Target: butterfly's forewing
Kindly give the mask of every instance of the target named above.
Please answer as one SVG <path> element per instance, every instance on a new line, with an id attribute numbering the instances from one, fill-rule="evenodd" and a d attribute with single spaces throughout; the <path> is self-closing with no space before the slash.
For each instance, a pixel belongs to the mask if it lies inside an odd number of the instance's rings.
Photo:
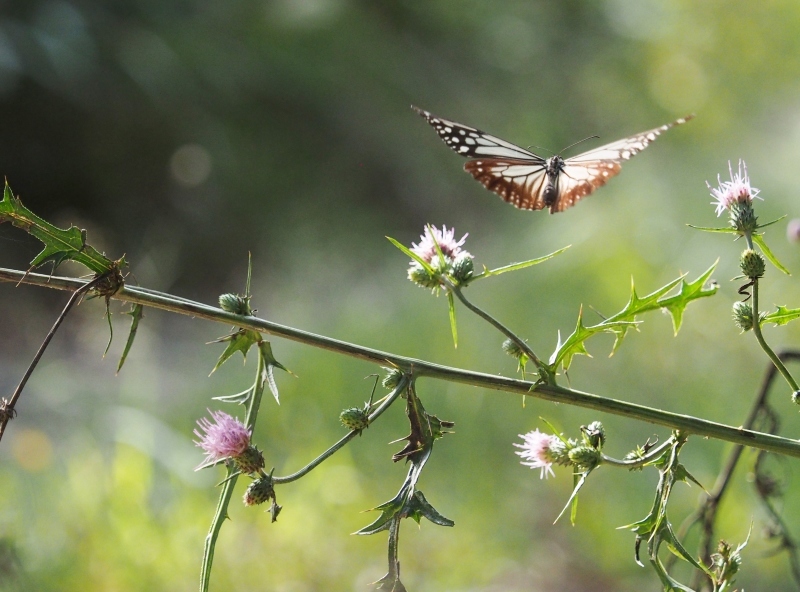
<path id="1" fill-rule="evenodd" d="M 428 112 L 413 106 L 411 107 L 424 118 L 436 131 L 442 139 L 451 149 L 465 157 L 474 158 L 484 157 L 493 158 L 518 159 L 544 163 L 545 161 L 536 155 L 518 146 L 474 128 L 435 116 Z"/>
<path id="2" fill-rule="evenodd" d="M 563 168 L 558 178 L 558 198 L 550 209 L 553 213 L 562 211 L 572 206 L 575 202 L 589 194 L 620 172 L 622 162 L 637 154 L 645 148 L 661 134 L 671 128 L 689 120 L 694 116 L 688 116 L 665 125 L 616 141 L 565 160 Z"/>

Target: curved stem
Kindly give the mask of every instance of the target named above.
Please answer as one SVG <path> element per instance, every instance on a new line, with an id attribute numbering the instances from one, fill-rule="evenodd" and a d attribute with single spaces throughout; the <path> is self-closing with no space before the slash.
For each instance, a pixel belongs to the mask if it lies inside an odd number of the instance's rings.
<path id="1" fill-rule="evenodd" d="M 382 365 L 392 365 L 417 377 L 427 377 L 530 396 L 550 401 L 575 405 L 684 431 L 690 434 L 718 439 L 800 458 L 800 441 L 730 426 L 707 420 L 547 384 L 543 384 L 445 366 L 426 361 L 377 350 L 293 328 L 255 317 L 245 317 L 226 312 L 218 308 L 195 302 L 174 299 L 168 295 L 156 295 L 125 286 L 111 298 L 130 302 L 259 331 Z M 73 278 L 64 278 L 33 274 L 0 268 L 0 279 L 66 290 L 74 290 L 85 285 L 85 281 Z"/>
<path id="2" fill-rule="evenodd" d="M 361 430 L 354 430 L 343 437 L 333 445 L 304 467 L 296 472 L 284 477 L 273 477 L 273 484 L 283 484 L 292 482 L 302 477 L 315 468 L 340 449 L 351 440 L 361 433 Z M 409 379 L 405 375 L 395 389 L 372 414 L 369 415 L 369 424 L 371 424 L 387 409 L 407 387 L 409 383 Z"/>
<path id="3" fill-rule="evenodd" d="M 76 302 L 84 295 L 107 278 L 107 273 L 98 276 L 74 291 L 60 314 L 47 334 L 8 402 L 4 399 L 0 400 L 0 434 L 1 440 L 8 422 L 15 414 L 15 406 L 20 397 L 25 386 L 53 337 L 68 313 Z"/>
<path id="4" fill-rule="evenodd" d="M 520 338 L 496 319 L 466 299 L 460 287 L 448 281 L 448 287 L 467 308 L 488 322 L 512 341 L 535 363 L 538 368 L 544 370 L 549 373 L 549 371 L 542 361 L 538 358 L 525 341 Z"/>
<path id="5" fill-rule="evenodd" d="M 660 445 L 652 449 L 641 457 L 629 460 L 621 459 L 616 459 L 601 453 L 603 464 L 630 469 L 639 468 L 656 459 L 663 454 L 664 450 L 672 446 L 674 441 L 674 437 L 670 437 Z"/>
<path id="6" fill-rule="evenodd" d="M 795 394 L 800 391 L 800 387 L 786 367 L 780 359 L 766 342 L 761 331 L 760 313 L 758 308 L 759 298 L 759 280 L 755 278 L 753 286 L 753 332 L 758 342 L 761 347 L 790 386 Z"/>

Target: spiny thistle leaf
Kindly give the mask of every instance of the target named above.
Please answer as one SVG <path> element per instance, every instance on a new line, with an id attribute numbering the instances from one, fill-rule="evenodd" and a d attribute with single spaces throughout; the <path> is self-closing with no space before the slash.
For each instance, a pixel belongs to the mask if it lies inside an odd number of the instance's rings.
<path id="1" fill-rule="evenodd" d="M 795 319 L 800 318 L 800 308 L 790 309 L 785 306 L 778 306 L 776 311 L 768 314 L 763 317 L 762 324 L 769 323 L 773 323 L 778 326 L 786 324 Z"/>
<path id="2" fill-rule="evenodd" d="M 211 375 L 237 351 L 241 352 L 245 359 L 250 348 L 261 341 L 261 334 L 255 331 L 247 329 L 240 329 L 235 332 L 212 341 L 211 343 L 229 342 L 225 350 L 224 350 L 210 374 Z"/>
<path id="3" fill-rule="evenodd" d="M 714 295 L 719 287 L 715 284 L 705 287 L 716 266 L 716 262 L 693 282 L 686 282 L 683 276 L 671 281 L 664 286 L 643 297 L 638 296 L 633 280 L 631 284 L 631 294 L 628 302 L 623 310 L 593 326 L 584 326 L 582 322 L 582 308 L 579 314 L 575 331 L 562 343 L 560 337 L 556 348 L 549 361 L 551 369 L 555 370 L 559 365 L 568 370 L 574 355 L 588 355 L 584 343 L 589 337 L 606 331 L 615 335 L 615 341 L 611 352 L 613 356 L 630 329 L 635 328 L 639 322 L 636 318 L 639 314 L 661 309 L 666 310 L 672 317 L 675 334 L 681 326 L 683 313 L 689 302 L 697 299 Z M 665 296 L 677 287 L 680 287 L 678 293 L 672 296 Z"/>
<path id="4" fill-rule="evenodd" d="M 6 183 L 0 205 L 0 223 L 8 222 L 35 237 L 44 244 L 44 249 L 30 262 L 33 268 L 52 260 L 54 269 L 66 260 L 73 260 L 83 265 L 96 274 L 101 274 L 113 269 L 115 262 L 118 267 L 124 266 L 124 258 L 117 262 L 112 261 L 87 244 L 85 232 L 73 226 L 66 230 L 60 229 L 40 218 L 24 206 L 19 198 L 14 196 L 10 186 Z"/>
<path id="5" fill-rule="evenodd" d="M 395 462 L 404 459 L 410 461 L 411 466 L 403 484 L 395 497 L 372 509 L 382 512 L 374 522 L 354 533 L 358 535 L 370 535 L 390 528 L 393 521 L 411 517 L 418 521 L 421 516 L 436 524 L 452 526 L 453 522 L 443 516 L 430 505 L 421 493 L 417 496 L 416 484 L 423 468 L 432 452 L 434 442 L 448 432 L 444 429 L 454 426 L 452 422 L 439 420 L 436 416 L 427 413 L 412 386 L 408 389 L 406 411 L 412 431 L 405 439 L 409 442 L 403 449 L 392 457 Z"/>

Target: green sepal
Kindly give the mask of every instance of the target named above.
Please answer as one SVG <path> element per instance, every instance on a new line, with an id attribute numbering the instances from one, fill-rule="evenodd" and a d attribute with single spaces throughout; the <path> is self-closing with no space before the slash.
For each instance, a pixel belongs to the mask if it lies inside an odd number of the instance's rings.
<path id="1" fill-rule="evenodd" d="M 778 326 L 786 324 L 795 319 L 800 318 L 800 308 L 790 309 L 785 306 L 778 306 L 776 311 L 765 315 L 761 320 L 761 324 L 769 323 L 773 323 Z"/>
<path id="2" fill-rule="evenodd" d="M 787 268 L 783 266 L 771 251 L 764 240 L 762 235 L 753 233 L 752 238 L 753 242 L 758 245 L 765 257 L 780 271 L 787 275 L 791 275 Z"/>
<path id="3" fill-rule="evenodd" d="M 562 253 L 572 246 L 569 245 L 547 255 L 522 262 L 514 263 L 490 270 L 484 266 L 484 270 L 480 275 L 476 275 L 461 284 L 466 285 L 476 280 L 508 272 L 526 268 L 546 261 Z"/>
<path id="4" fill-rule="evenodd" d="M 134 304 L 131 310 L 125 313 L 131 316 L 131 324 L 128 337 L 117 367 L 116 371 L 118 374 L 126 360 L 132 346 L 138 330 L 139 323 L 143 316 L 143 305 L 139 304 Z"/>
<path id="5" fill-rule="evenodd" d="M 44 244 L 44 249 L 31 261 L 31 267 L 37 267 L 49 261 L 53 263 L 54 269 L 66 260 L 72 260 L 83 265 L 95 274 L 101 274 L 111 270 L 116 266 L 121 267 L 125 266 L 124 258 L 114 262 L 86 243 L 86 232 L 74 226 L 66 230 L 60 229 L 37 216 L 23 205 L 19 197 L 15 196 L 6 181 L 0 206 L 0 223 L 8 222 L 35 237 Z"/>

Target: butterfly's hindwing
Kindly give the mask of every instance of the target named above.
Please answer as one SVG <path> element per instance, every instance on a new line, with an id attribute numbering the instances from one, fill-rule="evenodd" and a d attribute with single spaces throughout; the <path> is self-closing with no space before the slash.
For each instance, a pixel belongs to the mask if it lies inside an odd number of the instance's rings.
<path id="1" fill-rule="evenodd" d="M 558 155 L 546 160 L 520 147 L 471 127 L 437 117 L 426 111 L 413 107 L 428 122 L 451 149 L 466 157 L 475 159 L 467 162 L 464 168 L 486 187 L 508 202 L 521 209 L 539 210 L 548 207 L 551 213 L 562 212 L 621 172 L 621 164 L 645 148 L 663 132 L 692 118 L 688 116 L 657 128 L 622 139 L 564 160 Z"/>

